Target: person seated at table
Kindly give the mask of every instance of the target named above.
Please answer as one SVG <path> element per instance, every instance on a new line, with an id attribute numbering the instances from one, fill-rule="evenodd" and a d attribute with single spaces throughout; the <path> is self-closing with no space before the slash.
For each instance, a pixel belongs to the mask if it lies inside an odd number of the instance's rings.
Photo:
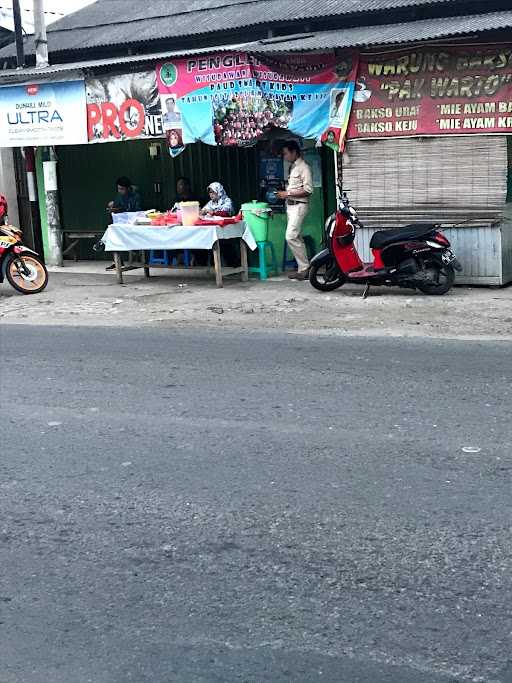
<path id="1" fill-rule="evenodd" d="M 235 208 L 233 202 L 228 196 L 223 186 L 218 182 L 213 182 L 207 188 L 210 200 L 201 211 L 201 215 L 206 218 L 210 216 L 230 217 L 235 215 Z M 222 247 L 222 259 L 225 265 L 233 267 L 240 263 L 240 249 L 238 243 L 234 245 L 232 240 L 224 240 Z"/>
<path id="2" fill-rule="evenodd" d="M 191 182 L 189 178 L 183 176 L 178 178 L 176 182 L 176 196 L 172 206 L 172 212 L 179 208 L 179 204 L 182 202 L 198 201 L 199 199 L 196 195 L 192 189 Z"/>
<path id="3" fill-rule="evenodd" d="M 140 196 L 136 189 L 129 178 L 124 175 L 116 180 L 117 196 L 107 204 L 107 212 L 111 213 L 132 212 L 141 211 L 142 209 Z"/>
<path id="4" fill-rule="evenodd" d="M 220 216 L 227 217 L 235 215 L 234 205 L 232 201 L 228 196 L 222 184 L 218 182 L 213 182 L 207 188 L 210 199 L 206 205 L 201 210 L 200 214 L 203 216 Z"/>
<path id="5" fill-rule="evenodd" d="M 115 213 L 132 212 L 141 211 L 142 209 L 140 194 L 136 190 L 129 178 L 125 176 L 120 176 L 116 182 L 117 194 L 115 198 L 108 203 L 106 211 L 110 215 Z M 115 270 L 115 264 L 113 263 L 106 268 L 106 270 Z"/>
<path id="6" fill-rule="evenodd" d="M 176 182 L 176 194 L 171 211 L 179 210 L 181 202 L 200 201 L 192 189 L 192 185 L 190 179 L 184 176 L 180 176 Z M 204 252 L 192 251 L 190 252 L 191 260 L 191 265 L 207 265 L 207 255 L 202 253 Z M 178 265 L 182 265 L 184 262 L 184 253 L 182 252 L 169 251 L 172 257 L 177 259 Z"/>

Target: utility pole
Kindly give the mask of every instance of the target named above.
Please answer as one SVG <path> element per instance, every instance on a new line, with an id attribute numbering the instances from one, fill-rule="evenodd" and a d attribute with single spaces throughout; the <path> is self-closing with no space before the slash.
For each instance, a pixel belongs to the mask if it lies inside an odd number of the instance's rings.
<path id="1" fill-rule="evenodd" d="M 37 196 L 37 191 L 35 165 L 34 148 L 29 147 L 23 149 L 23 156 L 26 174 L 28 194 L 30 205 L 32 224 L 32 231 L 35 249 L 42 254 L 42 247 L 40 215 Z M 23 29 L 20 5 L 19 0 L 12 0 L 12 7 L 14 23 L 17 58 L 17 68 L 22 69 L 26 66 L 25 59 L 23 36 Z M 8 162 L 2 153 L 1 165 L 3 170 L 4 165 L 13 163 L 13 150 L 5 150 L 11 157 Z"/>
<path id="2" fill-rule="evenodd" d="M 17 68 L 20 69 L 25 66 L 25 60 L 23 38 L 23 31 L 21 13 L 19 0 L 12 0 L 12 7 L 14 23 L 17 58 Z"/>
<path id="3" fill-rule="evenodd" d="M 36 68 L 45 68 L 49 66 L 48 51 L 48 47 L 45 16 L 44 11 L 44 0 L 33 0 L 34 28 L 34 33 L 36 60 Z"/>

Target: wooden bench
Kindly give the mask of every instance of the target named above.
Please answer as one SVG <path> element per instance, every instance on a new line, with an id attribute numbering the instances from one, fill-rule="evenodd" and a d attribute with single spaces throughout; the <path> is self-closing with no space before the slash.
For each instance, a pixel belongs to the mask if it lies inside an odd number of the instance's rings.
<path id="1" fill-rule="evenodd" d="M 63 229 L 62 231 L 63 237 L 70 241 L 70 242 L 63 251 L 63 257 L 73 252 L 75 261 L 78 261 L 78 250 L 77 248 L 80 241 L 85 239 L 90 240 L 98 240 L 104 235 L 104 230 L 93 230 L 85 231 L 69 230 Z"/>

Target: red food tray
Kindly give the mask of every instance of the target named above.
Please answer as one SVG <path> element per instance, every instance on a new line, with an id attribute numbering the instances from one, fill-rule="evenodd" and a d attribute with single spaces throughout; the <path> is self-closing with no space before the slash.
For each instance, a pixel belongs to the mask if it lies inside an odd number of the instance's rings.
<path id="1" fill-rule="evenodd" d="M 221 217 L 217 218 L 211 218 L 205 219 L 199 218 L 195 223 L 196 226 L 211 226 L 213 225 L 222 227 L 240 222 L 240 219 L 237 217 Z"/>
<path id="2" fill-rule="evenodd" d="M 177 226 L 179 223 L 178 217 L 174 214 L 169 213 L 162 216 L 158 218 L 152 220 L 151 225 L 154 227 Z"/>

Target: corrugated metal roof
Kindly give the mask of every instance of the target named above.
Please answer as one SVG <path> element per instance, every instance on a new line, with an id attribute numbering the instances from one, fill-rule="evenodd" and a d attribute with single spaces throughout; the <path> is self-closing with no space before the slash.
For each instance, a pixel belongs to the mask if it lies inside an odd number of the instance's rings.
<path id="1" fill-rule="evenodd" d="M 81 77 L 84 71 L 107 66 L 111 67 L 142 64 L 143 63 L 153 64 L 161 60 L 176 57 L 182 57 L 190 55 L 239 50 L 245 50 L 247 43 L 230 44 L 205 48 L 160 52 L 149 54 L 100 59 L 51 65 L 45 68 L 30 67 L 21 69 L 8 69 L 0 70 L 0 85 L 5 85 L 30 81 L 47 80 L 49 75 L 53 80 L 72 78 L 71 74 Z"/>
<path id="2" fill-rule="evenodd" d="M 93 4 L 57 22 L 48 29 L 49 53 L 73 50 L 80 50 L 166 39 L 181 39 L 185 37 L 237 30 L 253 26 L 352 14 L 362 14 L 402 8 L 417 8 L 433 5 L 444 5 L 457 0 L 175 0 L 171 3 L 167 0 L 99 0 Z M 14 47 L 0 49 L 0 58 L 15 56 Z M 26 48 L 26 54 L 34 53 L 33 40 L 28 38 Z"/>
<path id="3" fill-rule="evenodd" d="M 245 50 L 260 52 L 284 52 L 316 50 L 396 44 L 466 35 L 493 30 L 512 28 L 512 9 L 501 12 L 493 12 L 489 14 L 436 18 L 405 23 L 353 28 L 304 34 L 290 37 L 280 40 L 267 40 L 255 42 L 245 46 Z"/>
<path id="4" fill-rule="evenodd" d="M 159 20 L 165 20 L 174 34 L 187 35 L 186 29 L 190 28 L 193 33 L 202 32 L 209 33 L 226 27 L 222 24 L 216 22 L 222 12 L 222 18 L 228 21 L 230 27 L 248 26 L 263 23 L 277 22 L 327 16 L 336 16 L 357 13 L 368 13 L 405 7 L 421 7 L 427 5 L 444 4 L 456 0 L 171 0 L 148 0 L 142 4 L 139 0 L 98 0 L 94 4 L 61 20 L 50 31 L 73 30 L 84 27 L 115 26 L 121 24 Z M 132 33 L 128 42 L 134 42 Z M 167 27 L 161 26 L 162 31 Z"/>
<path id="5" fill-rule="evenodd" d="M 70 5 L 69 0 L 45 0 L 44 5 L 44 15 L 48 26 L 69 14 L 78 10 L 80 6 L 83 6 L 95 0 L 76 0 Z M 20 0 L 20 6 L 23 29 L 25 33 L 30 34 L 34 32 L 33 4 L 33 0 Z M 0 26 L 14 33 L 14 24 L 12 4 L 11 0 L 5 0 L 0 6 Z"/>
<path id="6" fill-rule="evenodd" d="M 282 40 L 270 40 L 214 46 L 194 49 L 157 52 L 148 54 L 101 59 L 52 65 L 44 69 L 35 68 L 0 70 L 0 85 L 30 80 L 45 79 L 49 76 L 67 76 L 71 73 L 108 66 L 119 67 L 132 64 L 153 63 L 166 58 L 223 51 L 237 50 L 258 53 L 278 53 L 300 51 L 310 51 L 340 48 L 382 46 L 461 36 L 512 27 L 512 10 L 481 15 L 423 20 L 415 22 L 374 26 L 296 35 Z"/>

